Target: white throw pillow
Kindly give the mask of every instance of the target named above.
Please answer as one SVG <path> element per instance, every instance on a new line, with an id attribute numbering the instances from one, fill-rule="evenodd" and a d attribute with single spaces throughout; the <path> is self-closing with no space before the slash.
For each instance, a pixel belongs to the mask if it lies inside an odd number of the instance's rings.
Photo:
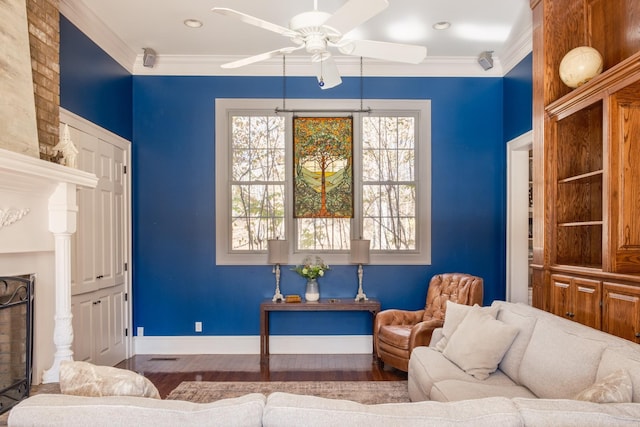
<path id="1" fill-rule="evenodd" d="M 477 304 L 470 306 L 447 301 L 444 321 L 442 333 L 443 337 L 435 344 L 435 349 L 442 353 L 452 335 L 470 311 L 475 310 L 488 314 L 495 319 L 499 311 L 499 306 L 493 306 L 481 307 Z"/>
<path id="2" fill-rule="evenodd" d="M 579 400 L 600 403 L 632 403 L 633 388 L 631 379 L 627 371 L 623 369 L 620 369 L 611 373 L 600 381 L 595 383 L 584 390 L 575 397 L 575 400 Z"/>
<path id="3" fill-rule="evenodd" d="M 504 323 L 497 320 L 490 315 L 477 310 L 472 310 L 465 317 L 451 337 L 443 352 L 444 356 L 470 375 L 481 380 L 487 379 L 491 373 L 497 369 L 498 365 L 518 333 L 518 328 Z"/>

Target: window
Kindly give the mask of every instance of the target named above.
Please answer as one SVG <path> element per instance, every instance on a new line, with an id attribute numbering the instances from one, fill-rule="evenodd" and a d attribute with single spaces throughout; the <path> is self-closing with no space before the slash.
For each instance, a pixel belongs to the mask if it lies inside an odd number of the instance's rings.
<path id="1" fill-rule="evenodd" d="M 299 116 L 353 116 L 353 174 L 354 218 L 293 218 L 293 168 L 292 137 L 293 113 L 276 113 L 280 101 L 267 99 L 217 99 L 216 104 L 216 263 L 221 264 L 264 264 L 266 260 L 266 241 L 275 237 L 288 239 L 290 246 L 290 264 L 296 264 L 308 253 L 319 254 L 329 264 L 348 264 L 349 243 L 352 238 L 371 239 L 371 262 L 375 264 L 430 264 L 430 104 L 428 100 L 416 101 L 367 100 L 365 105 L 373 110 L 368 113 L 304 113 L 305 108 L 314 110 L 356 109 L 354 100 L 287 100 L 287 108 L 300 110 Z"/>

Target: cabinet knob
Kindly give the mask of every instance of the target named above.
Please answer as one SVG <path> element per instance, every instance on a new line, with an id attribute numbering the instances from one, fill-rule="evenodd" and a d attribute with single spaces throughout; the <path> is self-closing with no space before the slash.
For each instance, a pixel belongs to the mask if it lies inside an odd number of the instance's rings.
<path id="1" fill-rule="evenodd" d="M 91 304 L 96 305 L 101 304 L 101 300 L 96 300 L 98 301 L 95 301 Z"/>
<path id="2" fill-rule="evenodd" d="M 105 276 L 103 275 L 100 275 L 96 276 L 96 279 L 101 279 Z"/>
<path id="3" fill-rule="evenodd" d="M 636 339 L 637 338 L 640 338 L 640 332 L 639 332 L 635 334 Z"/>

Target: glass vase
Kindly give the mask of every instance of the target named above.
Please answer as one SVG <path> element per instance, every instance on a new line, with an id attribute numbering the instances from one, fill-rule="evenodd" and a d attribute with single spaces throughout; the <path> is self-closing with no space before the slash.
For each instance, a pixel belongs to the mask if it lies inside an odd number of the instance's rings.
<path id="1" fill-rule="evenodd" d="M 318 301 L 320 297 L 319 290 L 319 286 L 317 281 L 314 277 L 313 279 L 307 279 L 305 295 L 305 300 L 308 302 L 313 302 Z"/>

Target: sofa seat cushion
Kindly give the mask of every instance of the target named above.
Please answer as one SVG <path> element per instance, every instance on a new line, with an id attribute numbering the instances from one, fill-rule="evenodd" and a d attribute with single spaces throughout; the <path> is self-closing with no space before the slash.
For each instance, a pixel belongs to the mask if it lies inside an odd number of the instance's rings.
<path id="1" fill-rule="evenodd" d="M 567 427 L 599 427 L 622 426 L 638 426 L 640 422 L 640 405 L 632 403 L 603 404 L 573 400 L 557 399 L 538 399 L 514 398 L 513 402 L 519 409 L 524 425 L 532 427 L 547 427 L 551 425 Z"/>
<path id="2" fill-rule="evenodd" d="M 71 427 L 97 427 L 128 426 L 144 427 L 207 426 L 261 426 L 266 397 L 262 394 L 254 393 L 235 398 L 225 399 L 209 403 L 195 403 L 177 400 L 164 400 L 127 396 L 90 397 L 56 394 L 40 394 L 27 398 L 11 409 L 8 420 L 8 426 L 28 426 Z"/>
<path id="3" fill-rule="evenodd" d="M 511 398 L 518 397 L 535 398 L 536 396 L 529 390 L 525 387 L 513 384 L 505 385 L 490 385 L 483 382 L 473 382 L 457 380 L 443 380 L 435 383 L 431 389 L 429 398 L 433 401 L 445 402 L 493 397 L 500 397 Z"/>
<path id="4" fill-rule="evenodd" d="M 313 396 L 277 392 L 269 395 L 263 417 L 263 427 L 297 427 L 303 425 L 307 427 L 318 427 L 322 426 L 333 427 L 342 425 L 376 427 L 441 425 L 470 426 L 522 426 L 521 419 L 512 401 L 505 398 L 495 398 L 447 403 L 437 402 L 423 402 L 367 405 L 345 400 L 330 399 Z"/>
<path id="5" fill-rule="evenodd" d="M 606 344 L 605 342 L 585 337 L 562 329 L 564 319 L 559 318 L 555 320 L 539 319 L 536 323 L 530 342 L 523 357 L 519 374 L 521 384 L 528 388 L 539 398 L 558 399 L 571 399 L 580 392 L 595 382 L 597 369 Z"/>
<path id="6" fill-rule="evenodd" d="M 437 382 L 445 380 L 459 380 L 473 383 L 478 382 L 491 385 L 514 385 L 514 382 L 507 376 L 499 370 L 492 374 L 487 379 L 482 381 L 477 379 L 461 370 L 457 365 L 447 359 L 442 353 L 431 347 L 416 347 L 412 353 L 409 362 L 408 380 L 409 394 L 411 401 L 429 400 L 432 387 Z"/>

